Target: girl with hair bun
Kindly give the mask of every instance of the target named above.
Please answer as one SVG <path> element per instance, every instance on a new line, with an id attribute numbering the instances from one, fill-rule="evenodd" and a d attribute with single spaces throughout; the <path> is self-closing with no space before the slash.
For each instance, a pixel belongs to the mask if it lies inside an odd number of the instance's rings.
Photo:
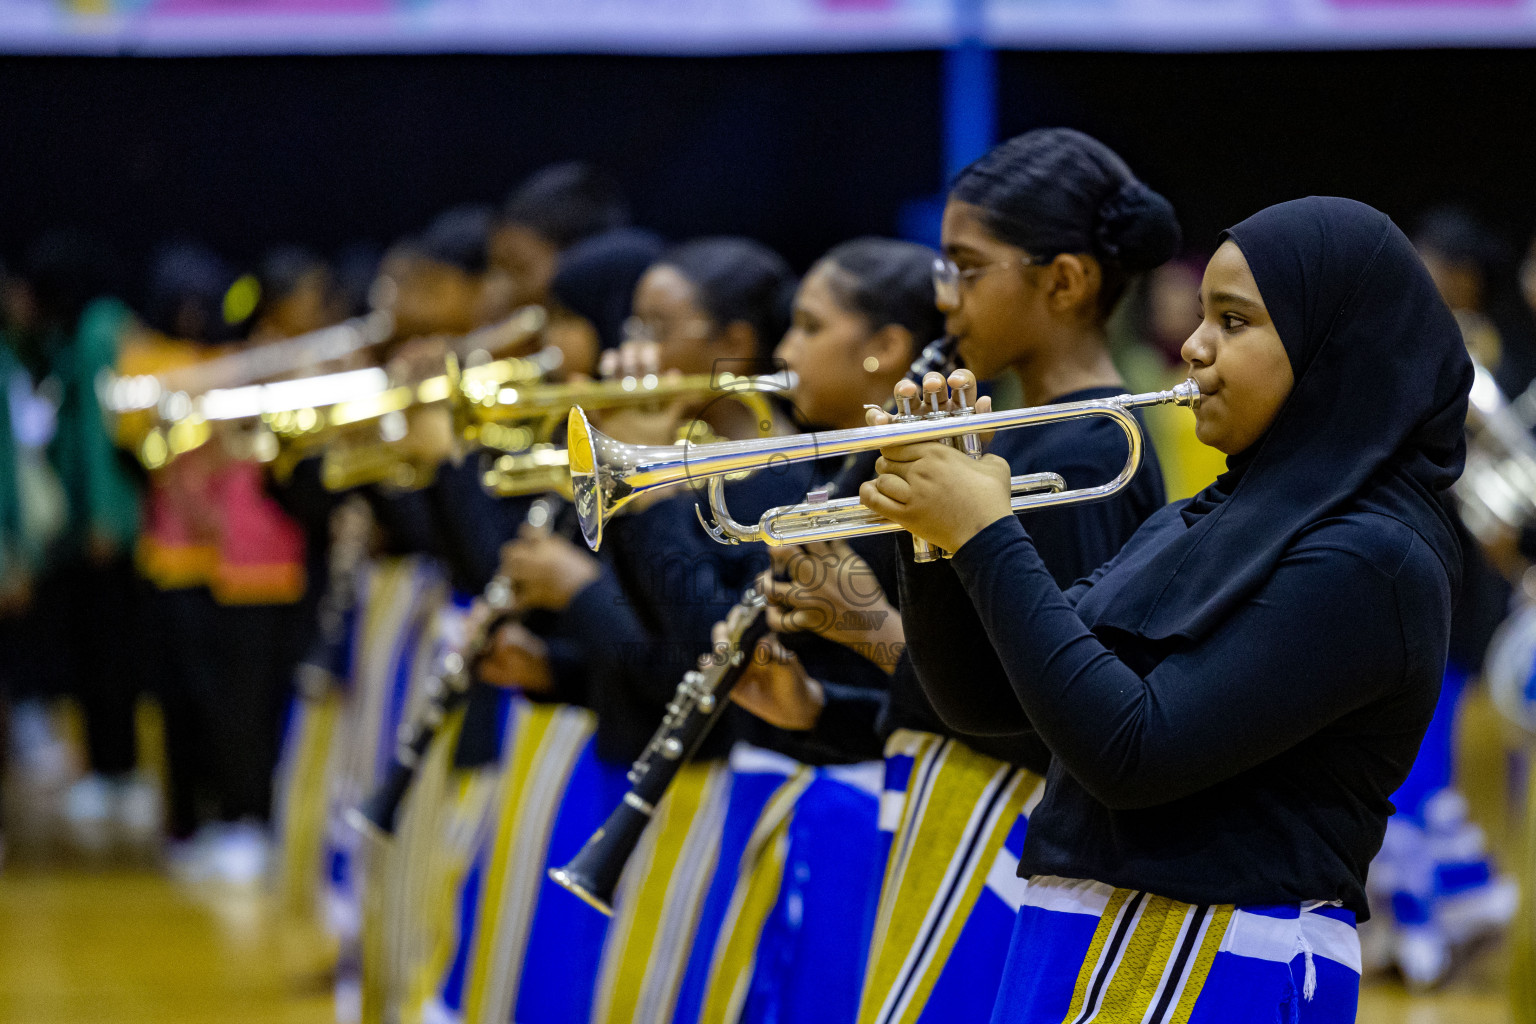
<path id="1" fill-rule="evenodd" d="M 776 659 L 738 684 L 736 699 L 767 721 L 831 748 L 885 752 L 887 821 L 891 845 L 858 1019 L 861 1024 L 911 1024 L 985 1019 L 995 998 L 1022 885 L 1006 868 L 1021 852 L 1029 805 L 1042 784 L 1050 753 L 1029 730 L 957 729 L 934 713 L 920 666 L 904 657 L 883 659 L 889 683 L 873 695 L 824 684 L 793 659 Z M 1078 131 L 1045 128 L 1006 141 L 961 173 L 952 187 L 943 222 L 943 255 L 932 268 L 934 298 L 961 358 L 983 379 L 1014 369 L 1029 405 L 1113 396 L 1126 390 L 1109 357 L 1104 324 L 1133 276 L 1170 258 L 1179 243 L 1179 226 L 1167 201 L 1140 181 L 1114 151 Z M 913 565 L 911 545 L 903 533 L 897 543 L 860 544 L 835 552 L 841 566 L 812 587 L 802 579 L 775 587 L 773 625 L 785 633 L 839 623 L 863 623 L 864 630 L 822 630 L 825 636 L 870 652 L 900 652 L 902 643 L 943 642 L 966 675 L 997 679 L 1004 675 L 958 577 L 947 561 Z M 1165 500 L 1157 460 L 1151 451 L 1131 484 L 1110 501 L 1026 515 L 1051 575 L 1065 586 L 1110 557 Z M 1083 420 L 997 434 L 990 446 L 1016 473 L 1058 472 L 1070 487 L 1094 486 L 1119 474 L 1127 453 L 1123 432 L 1102 420 Z M 869 594 L 871 573 L 884 593 Z"/>
<path id="2" fill-rule="evenodd" d="M 1446 501 L 1465 459 L 1464 423 L 1473 371 L 1455 322 L 1410 243 L 1386 216 L 1358 202 L 1316 197 L 1270 207 L 1227 230 L 1201 281 L 1202 321 L 1182 349 L 1200 393 L 1196 436 L 1227 456 L 1227 471 L 1199 495 L 1159 511 L 1106 563 L 1070 586 L 1051 573 L 1031 524 L 1010 514 L 1006 463 L 930 444 L 885 448 L 862 502 L 928 541 L 951 549 L 965 614 L 925 605 L 929 634 L 908 638 L 926 690 L 946 723 L 966 731 L 1033 734 L 1050 754 L 1049 773 L 1016 869 L 1025 887 L 993 1024 L 1057 1024 L 1062 1021 L 1352 1022 L 1359 993 L 1360 947 L 1354 925 L 1368 914 L 1364 876 L 1436 705 L 1463 556 Z M 1002 672 L 971 672 L 973 643 L 1001 665 Z M 909 608 L 921 588 L 916 573 L 902 567 Z M 939 384 L 970 388 L 966 373 Z M 958 632 L 980 620 L 981 638 Z"/>
<path id="3" fill-rule="evenodd" d="M 740 714 L 739 742 L 731 752 L 731 792 L 722 850 L 702 910 L 672 1024 L 730 1019 L 742 1024 L 780 1020 L 811 1024 L 848 1024 L 856 1019 L 885 856 L 878 824 L 883 764 L 872 729 L 860 745 L 821 745 L 801 732 L 769 728 Z M 862 238 L 836 246 L 811 267 L 794 296 L 793 318 L 774 355 L 797 378 L 789 396 L 799 416 L 818 427 L 836 429 L 860 426 L 867 402 L 879 402 L 904 375 L 923 346 L 942 332 L 942 319 L 931 302 L 931 248 L 885 238 Z M 879 695 L 886 675 L 875 659 L 806 631 L 771 640 L 763 652 L 761 670 L 797 672 L 835 691 Z M 815 465 L 819 475 L 799 482 L 790 474 L 762 473 L 778 492 L 773 504 L 797 502 L 808 485 L 836 476 L 828 490 L 851 496 L 872 471 L 873 457 Z M 805 570 L 824 563 L 833 551 L 816 545 L 805 553 L 787 552 Z M 892 549 L 887 538 L 869 538 L 863 553 L 873 560 Z M 738 854 L 739 843 L 749 834 L 762 835 Z M 760 557 L 781 550 L 747 546 Z M 886 578 L 894 583 L 894 568 L 885 557 Z M 799 574 L 776 557 L 781 573 Z M 740 1008 L 724 1013 L 736 998 Z"/>

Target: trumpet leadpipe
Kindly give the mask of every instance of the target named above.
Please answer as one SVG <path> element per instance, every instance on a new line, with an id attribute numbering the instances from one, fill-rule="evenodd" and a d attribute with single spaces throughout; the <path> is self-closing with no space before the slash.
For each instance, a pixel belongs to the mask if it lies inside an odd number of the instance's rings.
<path id="1" fill-rule="evenodd" d="M 1103 499 L 1126 486 L 1140 467 L 1144 449 L 1143 435 L 1131 411 L 1164 403 L 1197 407 L 1201 391 L 1192 379 L 1168 390 L 1020 409 L 919 418 L 912 421 L 789 436 L 699 445 L 647 446 L 627 444 L 594 431 L 579 405 L 570 412 L 568 435 L 573 494 L 584 537 L 595 550 L 600 545 L 604 524 L 626 503 L 646 491 L 787 464 L 844 456 L 897 445 L 947 440 L 958 435 L 979 434 L 1093 416 L 1106 417 L 1121 426 L 1130 447 L 1124 468 L 1112 479 L 1098 486 L 1015 496 L 1014 511 L 1051 505 L 1072 504 Z M 730 537 L 734 540 L 766 540 L 748 527 L 745 535 Z M 714 509 L 717 521 L 730 518 L 718 504 Z"/>

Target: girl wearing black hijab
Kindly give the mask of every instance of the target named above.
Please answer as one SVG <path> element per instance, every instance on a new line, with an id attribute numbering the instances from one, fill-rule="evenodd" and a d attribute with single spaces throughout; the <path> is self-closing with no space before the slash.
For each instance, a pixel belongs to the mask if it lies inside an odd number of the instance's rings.
<path id="1" fill-rule="evenodd" d="M 1006 466 L 934 444 L 887 448 L 860 496 L 867 506 L 947 549 L 1006 672 L 988 677 L 949 671 L 953 652 L 909 638 L 928 695 L 946 722 L 971 732 L 1035 732 L 1053 754 L 1045 794 L 1032 818 L 1018 872 L 1029 879 L 993 1021 L 1002 1024 L 1071 1020 L 1352 1021 L 1358 993 L 1359 947 L 1353 925 L 1367 914 L 1363 878 L 1433 710 L 1446 657 L 1451 600 L 1461 573 L 1461 550 L 1442 499 L 1464 464 L 1463 425 L 1472 370 L 1455 324 L 1407 239 L 1382 213 L 1349 200 L 1313 198 L 1272 207 L 1228 230 L 1202 281 L 1203 321 L 1182 349 L 1202 392 L 1196 434 L 1228 456 L 1228 471 L 1201 495 L 1153 515 L 1116 558 L 1064 592 L 1045 569 L 1027 531 L 1008 510 Z"/>

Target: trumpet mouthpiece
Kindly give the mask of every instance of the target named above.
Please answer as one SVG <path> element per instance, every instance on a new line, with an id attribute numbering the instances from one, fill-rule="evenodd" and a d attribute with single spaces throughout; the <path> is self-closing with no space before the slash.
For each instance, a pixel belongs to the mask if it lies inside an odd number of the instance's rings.
<path id="1" fill-rule="evenodd" d="M 1192 409 L 1198 408 L 1202 395 L 1199 386 L 1193 378 L 1189 378 L 1177 385 L 1171 389 L 1175 404 L 1186 406 Z"/>

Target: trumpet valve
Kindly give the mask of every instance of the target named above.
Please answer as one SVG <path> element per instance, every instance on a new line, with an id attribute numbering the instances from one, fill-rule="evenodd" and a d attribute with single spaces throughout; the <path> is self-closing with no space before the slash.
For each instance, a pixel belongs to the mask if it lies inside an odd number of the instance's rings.
<path id="1" fill-rule="evenodd" d="M 492 579 L 484 594 L 487 606 L 494 612 L 503 612 L 509 610 L 512 604 L 512 594 L 510 582 L 506 577 L 498 575 Z"/>
<path id="2" fill-rule="evenodd" d="M 982 454 L 978 435 L 972 432 L 960 435 L 961 447 L 965 454 L 974 459 L 978 459 Z M 968 401 L 964 388 L 953 392 L 960 407 L 953 415 L 961 417 L 974 415 L 975 411 Z"/>

